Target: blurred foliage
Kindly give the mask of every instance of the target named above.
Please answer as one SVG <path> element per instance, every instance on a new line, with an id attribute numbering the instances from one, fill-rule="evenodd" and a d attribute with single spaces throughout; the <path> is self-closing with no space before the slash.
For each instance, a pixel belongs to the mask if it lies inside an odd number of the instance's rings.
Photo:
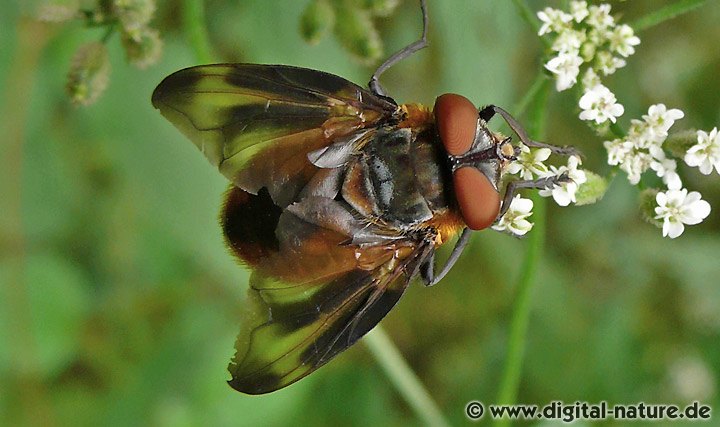
<path id="1" fill-rule="evenodd" d="M 77 46 L 102 39 L 104 30 L 33 22 L 26 3 L 10 2 L 0 16 L 0 120 L 4 135 L 0 153 L 0 425 L 415 425 L 416 419 L 361 344 L 298 384 L 267 396 L 251 397 L 236 393 L 225 384 L 247 274 L 224 249 L 216 216 L 226 182 L 183 137 L 150 106 L 150 93 L 163 76 L 196 62 L 182 30 L 178 2 L 160 2 L 154 23 L 165 41 L 163 60 L 145 71 L 124 65 L 120 42 L 106 45 L 114 69 L 105 93 L 91 108 L 75 109 L 64 94 L 65 75 Z M 642 220 L 637 208 L 637 191 L 618 175 L 599 204 L 549 210 L 547 245 L 536 283 L 519 402 L 544 404 L 551 401 L 668 402 L 683 404 L 698 399 L 719 409 L 718 380 L 720 373 L 720 177 L 705 177 L 681 165 L 680 172 L 689 187 L 699 190 L 715 209 L 708 220 L 672 242 Z M 451 275 L 433 288 L 413 287 L 383 323 L 453 425 L 466 423 L 463 406 L 471 399 L 493 402 L 505 353 L 508 319 L 524 242 L 498 233 L 479 232 Z M 480 104 L 495 103 L 509 108 L 522 97 L 540 66 L 542 46 L 508 1 L 429 1 L 431 46 L 386 72 L 382 83 L 397 100 L 430 103 L 441 92 L 459 92 Z M 662 102 L 687 114 L 675 127 L 707 129 L 720 125 L 720 50 L 720 6 L 710 1 L 701 10 L 639 33 L 642 43 L 626 68 L 608 80 L 630 118 L 640 116 L 651 103 Z M 331 72 L 363 84 L 374 69 L 351 61 L 338 38 L 324 37 L 313 47 L 300 37 L 300 22 L 309 1 L 209 0 L 206 5 L 209 36 L 219 60 L 293 64 Z M 586 155 L 585 166 L 602 174 L 608 170 L 602 144 L 579 119 L 572 96 L 553 94 L 547 116 L 550 142 L 577 145 Z M 420 35 L 420 13 L 414 1 L 403 1 L 391 16 L 373 20 L 388 51 L 400 48 Z M 627 23 L 672 0 L 612 2 Z M 537 11 L 550 2 L 537 0 L 528 2 Z"/>

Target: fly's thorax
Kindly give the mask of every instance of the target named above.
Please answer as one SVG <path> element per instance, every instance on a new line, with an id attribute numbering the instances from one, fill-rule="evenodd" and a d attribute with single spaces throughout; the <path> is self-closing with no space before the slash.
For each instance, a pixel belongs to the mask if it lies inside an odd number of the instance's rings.
<path id="1" fill-rule="evenodd" d="M 397 126 L 400 128 L 411 128 L 416 134 L 421 132 L 434 124 L 434 117 L 432 111 L 425 105 L 417 103 L 411 103 L 409 104 L 403 104 L 399 107 L 402 114 L 401 119 Z"/>
<path id="2" fill-rule="evenodd" d="M 447 156 L 438 140 L 437 133 L 433 123 L 427 121 L 428 117 L 427 109 L 413 107 L 408 109 L 411 114 L 405 118 L 403 124 L 408 124 L 410 120 L 427 120 L 415 127 L 387 126 L 377 129 L 374 136 L 346 165 L 342 188 L 342 196 L 358 213 L 370 219 L 377 219 L 401 231 L 417 228 L 453 208 L 452 185 L 452 176 Z"/>

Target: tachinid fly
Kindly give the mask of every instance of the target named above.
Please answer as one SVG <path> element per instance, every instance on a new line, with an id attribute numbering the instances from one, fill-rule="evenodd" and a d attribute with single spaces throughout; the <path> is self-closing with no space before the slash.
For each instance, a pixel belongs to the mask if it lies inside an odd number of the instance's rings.
<path id="1" fill-rule="evenodd" d="M 495 115 L 500 115 L 525 145 L 547 147 L 559 154 L 572 154 L 572 150 L 535 142 L 507 112 L 493 105 L 478 109 L 466 98 L 451 93 L 438 97 L 433 111 L 419 104 L 397 104 L 382 88 L 377 79 L 387 68 L 426 45 L 427 15 L 423 0 L 423 38 L 391 56 L 374 74 L 367 90 L 331 73 L 282 65 L 234 64 L 205 65 L 184 69 L 165 78 L 153 93 L 152 104 L 200 148 L 211 163 L 232 182 L 220 217 L 226 242 L 240 261 L 252 270 L 246 313 L 230 367 L 230 386 L 244 393 L 259 394 L 278 390 L 306 376 L 357 341 L 386 315 L 416 276 L 429 286 L 438 282 L 455 263 L 469 239 L 470 230 L 483 230 L 504 214 L 517 188 L 545 188 L 563 180 L 563 176 L 531 181 L 512 181 L 500 195 L 501 171 L 516 158 L 519 149 L 506 138 L 489 130 L 486 123 Z M 447 264 L 436 275 L 434 267 L 435 249 L 461 233 Z"/>

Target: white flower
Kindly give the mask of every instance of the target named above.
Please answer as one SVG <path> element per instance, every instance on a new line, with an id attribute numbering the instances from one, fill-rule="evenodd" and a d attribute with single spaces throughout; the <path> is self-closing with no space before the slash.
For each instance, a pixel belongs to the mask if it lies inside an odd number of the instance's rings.
<path id="1" fill-rule="evenodd" d="M 571 203 L 576 203 L 576 193 L 580 185 L 586 182 L 587 178 L 585 172 L 577 168 L 581 162 L 579 157 L 569 156 L 567 166 L 562 166 L 558 168 L 550 166 L 550 175 L 558 176 L 566 173 L 570 180 L 559 184 L 555 184 L 552 189 L 543 189 L 539 191 L 539 194 L 544 197 L 552 196 L 556 203 L 561 206 L 567 206 Z"/>
<path id="2" fill-rule="evenodd" d="M 656 172 L 657 176 L 662 178 L 664 182 L 670 190 L 680 190 L 682 187 L 682 183 L 679 176 L 676 171 L 677 165 L 676 160 L 667 158 L 663 149 L 656 145 L 654 145 L 649 148 L 650 153 L 653 158 L 650 164 L 650 168 Z"/>
<path id="3" fill-rule="evenodd" d="M 579 68 L 583 61 L 576 52 L 561 52 L 558 56 L 553 58 L 546 64 L 544 67 L 556 75 L 556 88 L 558 92 L 565 90 L 572 87 L 576 83 L 580 68 Z"/>
<path id="4" fill-rule="evenodd" d="M 612 141 L 605 141 L 604 146 L 608 153 L 608 165 L 618 165 L 622 163 L 628 155 L 632 152 L 633 148 L 633 144 L 631 142 L 619 139 L 616 139 Z"/>
<path id="5" fill-rule="evenodd" d="M 581 46 L 586 39 L 586 35 L 584 30 L 579 30 L 567 29 L 559 33 L 552 46 L 552 50 L 559 52 L 578 52 Z"/>
<path id="6" fill-rule="evenodd" d="M 629 182 L 634 185 L 638 184 L 640 180 L 641 174 L 645 172 L 650 166 L 653 160 L 649 153 L 632 149 L 624 158 L 620 165 L 620 169 L 627 173 Z"/>
<path id="7" fill-rule="evenodd" d="M 517 194 L 512 200 L 508 210 L 492 228 L 498 231 L 509 231 L 516 235 L 521 236 L 527 233 L 532 228 L 533 224 L 526 219 L 532 215 L 533 202 L 529 199 L 524 199 Z"/>
<path id="8" fill-rule="evenodd" d="M 598 85 L 601 85 L 601 81 L 599 76 L 595 72 L 592 68 L 588 68 L 585 73 L 582 79 L 582 84 L 585 89 L 588 90 Z"/>
<path id="9" fill-rule="evenodd" d="M 518 159 L 507 167 L 507 173 L 514 174 L 519 174 L 522 179 L 527 180 L 531 180 L 536 176 L 538 177 L 547 175 L 548 171 L 547 167 L 543 162 L 548 159 L 551 153 L 551 150 L 547 148 L 531 149 L 525 145 L 521 145 L 521 151 Z"/>
<path id="10" fill-rule="evenodd" d="M 611 32 L 608 35 L 610 43 L 610 49 L 625 57 L 632 55 L 635 51 L 634 46 L 640 45 L 640 39 L 634 35 L 634 30 L 629 26 L 624 24 L 617 27 Z"/>
<path id="11" fill-rule="evenodd" d="M 595 47 L 593 48 L 597 48 L 603 45 L 607 40 L 607 35 L 605 31 L 601 31 L 594 28 L 591 28 L 587 33 L 587 41 Z"/>
<path id="12" fill-rule="evenodd" d="M 620 104 L 616 102 L 616 97 L 608 88 L 603 85 L 597 85 L 585 93 L 579 101 L 579 107 L 584 110 L 580 114 L 580 119 L 585 120 L 593 120 L 598 124 L 602 124 L 608 120 L 615 122 L 617 117 L 621 116 L 624 112 L 624 107 Z"/>
<path id="13" fill-rule="evenodd" d="M 603 72 L 604 75 L 607 76 L 613 74 L 617 69 L 622 68 L 626 65 L 626 61 L 620 58 L 615 57 L 610 53 L 606 51 L 602 51 L 595 54 L 596 64 L 596 68 Z"/>
<path id="14" fill-rule="evenodd" d="M 686 189 L 680 190 L 669 190 L 666 192 L 659 192 L 656 196 L 656 201 L 658 205 L 655 209 L 656 219 L 663 219 L 663 236 L 668 236 L 671 238 L 675 238 L 681 235 L 684 230 L 684 224 L 691 225 L 697 224 L 701 222 L 709 215 L 711 209 L 709 203 L 701 199 L 700 193 L 696 192 L 692 192 L 688 193 Z"/>
<path id="15" fill-rule="evenodd" d="M 701 130 L 697 131 L 698 143 L 689 149 L 684 158 L 685 162 L 690 166 L 695 167 L 699 167 L 700 172 L 706 175 L 710 174 L 714 167 L 720 174 L 720 134 L 717 128 L 714 128 L 709 134 Z"/>
<path id="16" fill-rule="evenodd" d="M 653 131 L 649 126 L 647 122 L 639 120 L 632 119 L 629 131 L 628 130 L 627 140 L 631 142 L 637 149 L 646 149 L 653 145 L 658 145 L 664 142 L 665 137 L 657 139 Z"/>
<path id="17" fill-rule="evenodd" d="M 570 1 L 570 12 L 572 16 L 577 23 L 580 23 L 583 19 L 589 15 L 588 6 L 587 1 Z"/>
<path id="18" fill-rule="evenodd" d="M 591 26 L 599 30 L 603 30 L 608 28 L 614 26 L 614 18 L 610 15 L 611 7 L 609 4 L 602 4 L 598 6 L 594 5 L 589 6 L 588 11 L 588 16 L 586 22 Z"/>
<path id="19" fill-rule="evenodd" d="M 559 33 L 566 28 L 570 28 L 568 24 L 573 18 L 572 16 L 560 10 L 554 9 L 548 7 L 541 11 L 537 12 L 537 16 L 543 23 L 538 33 L 539 36 L 552 32 Z"/>
<path id="20" fill-rule="evenodd" d="M 672 109 L 668 110 L 664 104 L 656 104 L 649 107 L 647 115 L 643 115 L 643 118 L 648 126 L 646 130 L 650 139 L 655 142 L 663 142 L 668 135 L 669 129 L 673 126 L 674 122 L 684 117 L 684 113 L 678 109 Z"/>

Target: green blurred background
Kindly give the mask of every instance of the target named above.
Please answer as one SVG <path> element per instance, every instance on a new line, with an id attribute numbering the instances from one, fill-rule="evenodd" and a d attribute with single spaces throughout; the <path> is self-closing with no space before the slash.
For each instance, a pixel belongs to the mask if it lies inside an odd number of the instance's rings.
<path id="1" fill-rule="evenodd" d="M 143 425 L 166 426 L 225 425 L 412 425 L 419 422 L 363 344 L 356 345 L 318 372 L 286 389 L 258 398 L 236 393 L 225 382 L 248 273 L 224 249 L 216 216 L 227 182 L 150 104 L 150 93 L 166 74 L 197 63 L 180 24 L 179 1 L 160 2 L 154 25 L 165 39 L 161 62 L 143 71 L 126 64 L 117 36 L 108 43 L 112 68 L 109 88 L 94 106 L 73 108 L 63 90 L 72 55 L 81 43 L 101 38 L 103 30 L 86 29 L 78 22 L 62 25 L 38 24 L 28 18 L 37 2 L 8 2 L 0 15 L 0 190 L 0 425 Z M 717 421 L 720 362 L 720 183 L 717 173 L 707 177 L 681 164 L 680 172 L 687 187 L 700 191 L 715 209 L 709 219 L 672 242 L 639 218 L 637 192 L 620 174 L 602 201 L 593 206 L 562 208 L 549 205 L 546 246 L 532 293 L 532 311 L 518 402 L 545 404 L 553 400 L 628 403 L 639 401 L 685 404 L 697 399 L 714 406 Z M 513 297 L 526 242 L 493 232 L 478 233 L 452 273 L 435 288 L 412 287 L 383 324 L 451 423 L 465 424 L 464 406 L 470 399 L 494 403 L 505 356 Z M 388 71 L 382 81 L 395 100 L 431 103 L 438 94 L 457 91 L 479 104 L 493 103 L 510 108 L 523 96 L 542 63 L 543 47 L 509 1 L 430 1 L 430 47 Z M 710 0 L 702 9 L 643 32 L 637 54 L 607 83 L 627 109 L 621 123 L 645 113 L 650 104 L 662 102 L 687 114 L 674 129 L 709 129 L 720 124 L 720 4 Z M 210 39 L 218 60 L 290 64 L 328 71 L 364 85 L 374 68 L 353 60 L 333 36 L 312 47 L 299 37 L 299 18 L 307 1 L 206 1 Z M 600 173 L 608 172 L 602 141 L 580 122 L 571 93 L 551 94 L 546 132 L 550 142 L 576 145 L 586 154 L 585 167 Z M 415 1 L 405 0 L 391 17 L 375 20 L 389 52 L 417 38 L 421 18 Z M 614 10 L 627 23 L 670 1 L 612 2 Z M 560 2 L 529 1 L 534 11 Z"/>

